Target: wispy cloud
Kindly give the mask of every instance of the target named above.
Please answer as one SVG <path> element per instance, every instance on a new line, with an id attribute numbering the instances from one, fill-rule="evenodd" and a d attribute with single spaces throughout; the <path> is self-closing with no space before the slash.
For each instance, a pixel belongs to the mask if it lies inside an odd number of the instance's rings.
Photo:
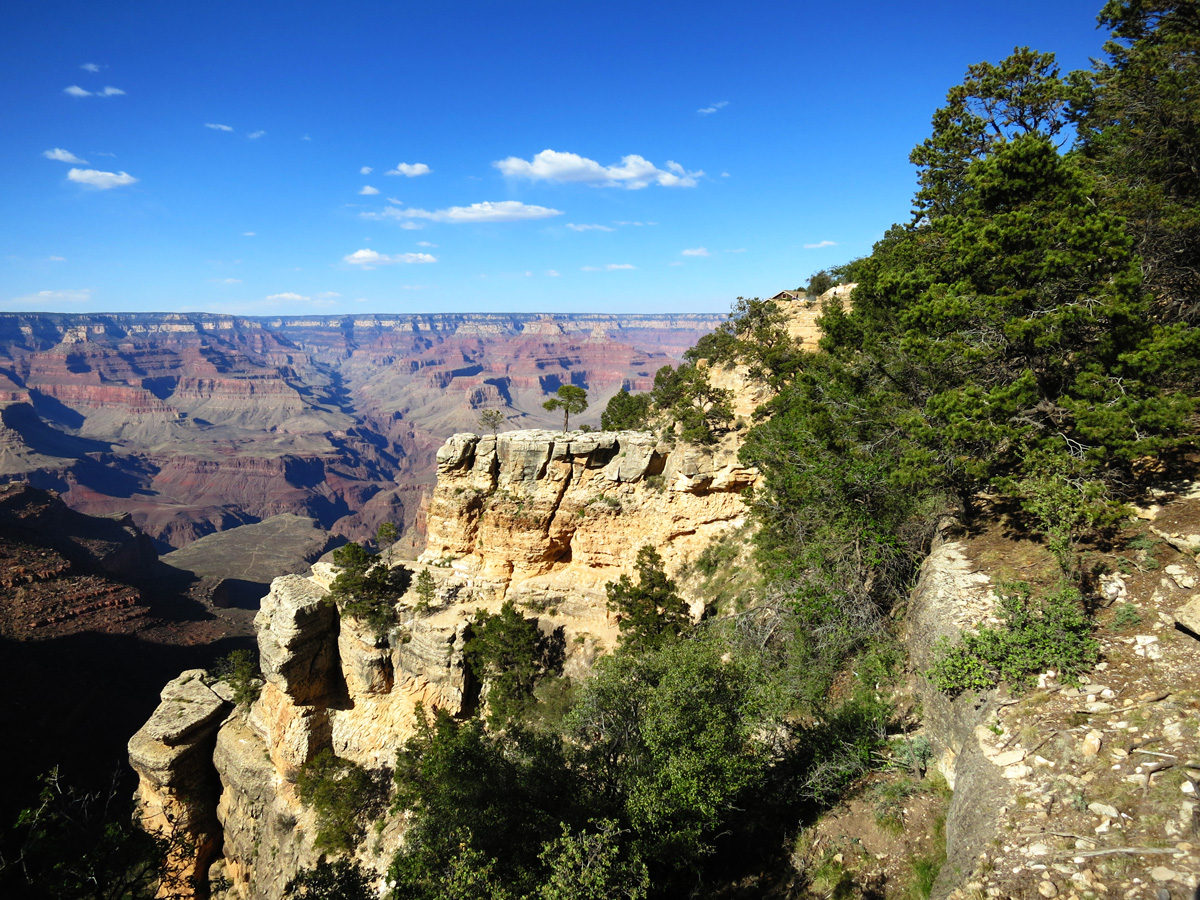
<path id="1" fill-rule="evenodd" d="M 369 196 L 378 194 L 381 192 L 376 188 L 366 184 L 358 193 L 360 195 Z"/>
<path id="2" fill-rule="evenodd" d="M 710 115 L 724 108 L 729 105 L 729 101 L 719 101 L 707 107 L 698 109 L 696 112 L 701 115 Z"/>
<path id="3" fill-rule="evenodd" d="M 684 249 L 680 255 L 692 257 L 706 257 L 710 255 L 708 250 L 703 247 L 698 247 L 700 248 Z"/>
<path id="4" fill-rule="evenodd" d="M 76 85 L 64 88 L 64 92 L 75 97 L 87 97 L 92 96 L 107 97 L 124 95 L 125 91 L 112 86 L 106 86 L 102 90 L 93 92 Z"/>
<path id="5" fill-rule="evenodd" d="M 42 155 L 46 158 L 52 160 L 74 164 L 87 164 L 86 160 L 76 157 L 73 153 L 61 148 L 54 148 L 54 149 L 43 151 Z"/>
<path id="6" fill-rule="evenodd" d="M 387 175 L 411 177 L 416 177 L 432 173 L 431 167 L 424 163 L 419 163 L 411 164 L 402 162 L 397 165 L 395 169 L 388 171 Z"/>
<path id="7" fill-rule="evenodd" d="M 631 264 L 621 264 L 611 263 L 602 267 L 594 266 L 586 266 L 582 267 L 582 271 L 592 272 L 605 271 L 632 270 L 637 268 Z"/>
<path id="8" fill-rule="evenodd" d="M 803 245 L 804 249 L 821 249 L 831 247 L 838 246 L 837 242 L 829 240 L 823 240 L 816 243 L 806 244 Z"/>
<path id="9" fill-rule="evenodd" d="M 629 221 L 617 221 L 615 224 L 622 227 L 632 227 L 655 226 L 659 223 L 653 222 Z"/>
<path id="10" fill-rule="evenodd" d="M 466 206 L 457 206 L 435 211 L 413 208 L 388 207 L 379 212 L 369 212 L 360 214 L 365 218 L 376 219 L 397 219 L 401 220 L 420 219 L 439 222 L 461 223 L 511 222 L 545 218 L 561 215 L 563 211 L 536 205 L 528 205 L 518 201 L 507 201 L 491 202 L 486 201 Z"/>
<path id="11" fill-rule="evenodd" d="M 214 130 L 225 132 L 233 132 L 233 127 L 223 124 L 217 123 L 204 123 L 204 127 Z"/>
<path id="12" fill-rule="evenodd" d="M 370 174 L 374 169 L 370 166 L 364 166 L 360 168 L 360 174 L 366 175 Z"/>
<path id="13" fill-rule="evenodd" d="M 640 155 L 633 154 L 622 157 L 619 165 L 604 166 L 595 161 L 575 154 L 548 149 L 539 153 L 530 160 L 512 157 L 492 163 L 505 175 L 511 177 L 567 183 L 583 183 L 598 187 L 622 187 L 628 189 L 641 189 L 653 184 L 668 187 L 693 187 L 704 173 L 700 171 L 689 172 L 677 163 L 668 160 L 665 169 L 660 169 Z"/>
<path id="14" fill-rule="evenodd" d="M 242 283 L 242 279 L 234 278 L 214 278 L 209 280 L 210 282 L 224 284 L 238 284 Z"/>
<path id="15" fill-rule="evenodd" d="M 566 226 L 567 228 L 578 232 L 597 231 L 611 232 L 615 230 L 613 227 L 597 224 L 578 224 L 568 223 Z"/>
<path id="16" fill-rule="evenodd" d="M 248 139 L 253 140 L 257 140 L 266 135 L 266 130 L 258 130 L 247 134 Z"/>
<path id="17" fill-rule="evenodd" d="M 242 236 L 256 236 L 256 232 L 252 231 L 247 231 L 242 233 Z"/>
<path id="18" fill-rule="evenodd" d="M 388 255 L 369 249 L 361 249 L 344 257 L 342 261 L 368 269 L 383 265 L 434 263 L 438 261 L 435 256 L 427 253 L 405 253 Z"/>
<path id="19" fill-rule="evenodd" d="M 108 172 L 91 169 L 85 169 L 71 168 L 68 173 L 69 180 L 95 188 L 105 190 L 135 183 L 138 179 L 123 171 L 118 173 Z"/>
<path id="20" fill-rule="evenodd" d="M 58 255 L 52 255 L 48 257 L 47 256 L 46 261 L 51 262 L 59 262 L 66 261 L 65 257 Z"/>
<path id="21" fill-rule="evenodd" d="M 47 307 L 52 308 L 57 305 L 83 303 L 91 300 L 91 289 L 67 290 L 45 290 L 12 299 L 9 303 L 27 307 Z"/>
<path id="22" fill-rule="evenodd" d="M 93 73 L 98 73 L 102 67 L 97 64 L 88 62 L 80 65 L 80 69 Z"/>
<path id="23" fill-rule="evenodd" d="M 437 245 L 428 241 L 418 241 L 417 246 L 429 248 L 433 248 L 437 247 Z"/>
<path id="24" fill-rule="evenodd" d="M 747 248 L 738 248 L 728 249 L 723 252 L 729 253 L 742 253 L 746 252 Z"/>
<path id="25" fill-rule="evenodd" d="M 267 301 L 307 301 L 313 298 L 293 292 L 284 292 L 270 295 L 263 298 Z"/>
<path id="26" fill-rule="evenodd" d="M 548 269 L 545 273 L 545 277 L 561 277 L 561 273 L 556 270 L 552 269 Z"/>

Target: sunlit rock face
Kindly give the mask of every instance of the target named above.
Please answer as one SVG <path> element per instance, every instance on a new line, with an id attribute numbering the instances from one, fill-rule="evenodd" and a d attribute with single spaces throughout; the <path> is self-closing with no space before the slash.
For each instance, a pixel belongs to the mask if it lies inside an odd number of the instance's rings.
<path id="1" fill-rule="evenodd" d="M 475 594 L 496 599 L 509 598 L 533 607 L 591 621 L 594 628 L 603 632 L 606 619 L 604 585 L 630 570 L 640 547 L 651 545 L 663 556 L 668 573 L 673 573 L 719 535 L 744 524 L 746 512 L 740 493 L 757 480 L 757 473 L 738 462 L 736 434 L 712 446 L 667 442 L 645 432 L 563 433 L 543 430 L 502 433 L 496 436 L 454 435 L 438 454 L 438 483 L 430 507 L 427 547 L 421 559 L 429 564 L 448 566 Z"/>

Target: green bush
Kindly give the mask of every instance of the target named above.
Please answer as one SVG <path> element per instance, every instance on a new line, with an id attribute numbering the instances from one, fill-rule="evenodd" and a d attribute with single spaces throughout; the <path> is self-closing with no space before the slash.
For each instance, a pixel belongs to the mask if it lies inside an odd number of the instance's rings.
<path id="1" fill-rule="evenodd" d="M 472 675 L 487 686 L 487 702 L 490 719 L 497 724 L 528 716 L 537 702 L 534 691 L 540 681 L 561 671 L 565 648 L 560 635 L 550 638 L 542 634 L 535 618 L 524 618 L 510 599 L 504 603 L 498 613 L 491 614 L 479 609 L 472 622 L 470 636 L 463 646 L 463 658 Z"/>
<path id="2" fill-rule="evenodd" d="M 330 588 L 330 599 L 335 602 L 342 601 L 342 614 L 361 620 L 371 627 L 377 640 L 382 642 L 395 622 L 395 602 L 407 591 L 411 578 L 411 572 L 403 566 L 390 567 L 359 544 L 352 542 L 334 550 L 333 561 L 342 569 Z"/>
<path id="3" fill-rule="evenodd" d="M 645 430 L 648 426 L 652 403 L 650 393 L 631 394 L 627 389 L 623 389 L 612 397 L 601 414 L 600 422 L 603 430 L 608 431 L 631 430 Z"/>
<path id="4" fill-rule="evenodd" d="M 981 626 L 975 634 L 967 633 L 956 644 L 944 639 L 938 645 L 936 659 L 926 675 L 938 689 L 952 696 L 968 691 L 983 691 L 1007 681 L 1014 689 L 1028 688 L 1039 673 L 1052 669 L 1066 681 L 1071 682 L 1096 663 L 1099 647 L 1092 633 L 1092 623 L 1082 607 L 1082 597 L 1076 588 L 1064 583 L 1039 600 L 1034 599 L 1032 588 L 1023 582 L 999 586 L 1001 627 Z"/>
<path id="5" fill-rule="evenodd" d="M 678 593 L 676 583 L 665 575 L 662 558 L 651 546 L 645 545 L 638 552 L 635 565 L 638 580 L 636 584 L 626 575 L 621 575 L 618 581 L 606 583 L 608 606 L 618 617 L 622 648 L 631 651 L 657 648 L 689 627 L 691 623 L 688 607 Z"/>
<path id="6" fill-rule="evenodd" d="M 212 675 L 226 682 L 233 688 L 234 701 L 237 706 L 250 706 L 258 697 L 262 687 L 261 674 L 257 652 L 246 649 L 238 649 L 217 660 L 210 671 Z"/>
<path id="7" fill-rule="evenodd" d="M 314 808 L 317 815 L 317 832 L 314 845 L 317 849 L 338 852 L 351 852 L 363 836 L 366 825 L 381 814 L 385 797 L 384 788 L 367 770 L 349 760 L 337 757 L 330 749 L 324 749 L 302 767 L 296 782 L 301 801 Z"/>

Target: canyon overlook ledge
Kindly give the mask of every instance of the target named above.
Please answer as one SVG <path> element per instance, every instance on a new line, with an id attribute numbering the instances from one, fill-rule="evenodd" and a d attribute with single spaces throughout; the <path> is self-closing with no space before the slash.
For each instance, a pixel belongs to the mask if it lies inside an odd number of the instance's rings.
<path id="1" fill-rule="evenodd" d="M 329 589 L 337 570 L 317 562 L 308 578 L 290 574 L 276 578 L 255 619 L 264 683 L 259 699 L 235 709 L 226 685 L 199 671 L 187 671 L 163 690 L 163 705 L 130 742 L 130 759 L 138 774 L 142 816 L 149 828 L 183 828 L 198 853 L 178 862 L 182 875 L 209 876 L 228 886 L 222 897 L 250 900 L 281 897 L 289 879 L 316 862 L 314 811 L 299 800 L 294 782 L 301 767 L 324 749 L 375 771 L 390 765 L 397 749 L 413 732 L 419 707 L 461 715 L 475 703 L 479 688 L 464 665 L 462 652 L 476 608 L 496 609 L 512 598 L 547 631 L 564 636 L 567 675 L 582 676 L 599 654 L 616 646 L 618 628 L 608 608 L 604 584 L 632 571 L 638 549 L 650 543 L 663 555 L 668 572 L 677 572 L 711 541 L 746 521 L 741 491 L 756 482 L 758 473 L 737 463 L 737 434 L 713 446 L 673 443 L 642 432 L 585 432 L 520 431 L 493 435 L 457 434 L 438 453 L 438 484 L 430 510 L 428 547 L 415 567 L 429 570 L 437 585 L 436 600 L 421 612 L 415 587 L 398 600 L 396 624 L 384 640 L 358 619 L 336 616 Z M 397 817 L 359 850 L 367 867 L 381 873 L 398 844 L 403 823 Z"/>

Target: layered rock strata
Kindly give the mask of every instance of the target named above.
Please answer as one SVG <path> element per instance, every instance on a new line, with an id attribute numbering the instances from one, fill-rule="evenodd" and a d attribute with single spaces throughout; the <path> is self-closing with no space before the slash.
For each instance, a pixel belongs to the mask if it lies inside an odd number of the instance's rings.
<path id="1" fill-rule="evenodd" d="M 630 571 L 639 548 L 650 544 L 663 556 L 668 574 L 674 574 L 716 537 L 745 523 L 746 509 L 740 493 L 757 481 L 757 473 L 738 462 L 736 434 L 713 446 L 667 442 L 645 432 L 580 432 L 522 431 L 482 437 L 472 434 L 454 435 L 438 453 L 438 483 L 431 502 L 424 563 L 448 567 L 471 592 L 483 598 L 509 599 L 541 611 L 556 609 L 565 616 L 604 626 L 605 584 Z"/>

